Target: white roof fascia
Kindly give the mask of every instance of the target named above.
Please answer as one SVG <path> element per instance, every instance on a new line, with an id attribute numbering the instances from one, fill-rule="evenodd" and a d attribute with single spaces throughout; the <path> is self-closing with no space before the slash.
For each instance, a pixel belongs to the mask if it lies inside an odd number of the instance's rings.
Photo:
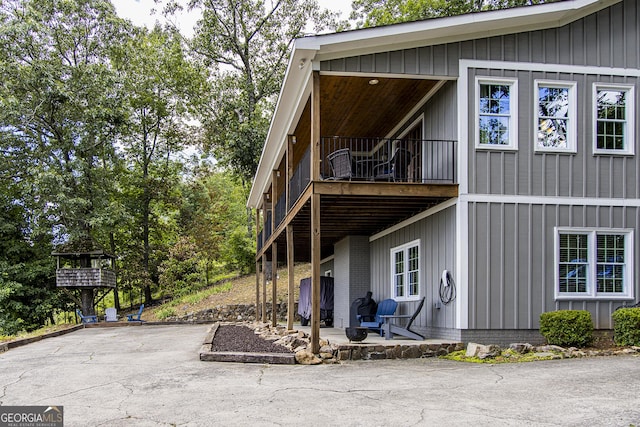
<path id="1" fill-rule="evenodd" d="M 309 95 L 312 66 L 318 69 L 320 61 L 359 55 L 474 39 L 562 26 L 617 3 L 623 0 L 566 0 L 560 2 L 476 13 L 363 29 L 300 38 L 295 41 L 289 63 L 253 184 L 247 203 L 247 207 L 258 207 L 262 202 L 262 194 L 266 192 L 271 182 L 271 173 L 285 151 L 287 134 L 292 132 Z"/>
<path id="2" fill-rule="evenodd" d="M 317 50 L 316 61 L 323 61 L 337 58 L 447 43 L 562 26 L 616 3 L 622 0 L 566 0 L 560 2 L 467 14 L 385 26 L 307 37 L 299 40 L 298 47 Z"/>

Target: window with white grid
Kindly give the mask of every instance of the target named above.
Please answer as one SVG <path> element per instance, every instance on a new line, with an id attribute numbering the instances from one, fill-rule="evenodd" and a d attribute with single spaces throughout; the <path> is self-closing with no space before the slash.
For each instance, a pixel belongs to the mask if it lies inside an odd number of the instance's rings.
<path id="1" fill-rule="evenodd" d="M 394 299 L 399 300 L 411 300 L 418 299 L 420 294 L 420 241 L 419 240 L 391 249 L 392 283 L 392 294 Z"/>
<path id="2" fill-rule="evenodd" d="M 632 259 L 633 261 L 632 230 L 588 229 L 576 229 L 566 228 L 557 230 L 556 241 L 557 278 L 556 298 L 623 298 L 627 299 L 633 297 Z"/>

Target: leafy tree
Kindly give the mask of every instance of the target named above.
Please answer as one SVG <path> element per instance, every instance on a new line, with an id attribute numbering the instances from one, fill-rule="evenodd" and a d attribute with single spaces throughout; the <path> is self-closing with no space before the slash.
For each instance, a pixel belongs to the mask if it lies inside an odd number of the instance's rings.
<path id="1" fill-rule="evenodd" d="M 47 236 L 35 236 L 30 233 L 28 211 L 19 199 L 26 188 L 25 180 L 16 178 L 23 175 L 19 169 L 25 169 L 24 165 L 18 165 L 14 170 L 10 155 L 0 157 L 0 334 L 11 335 L 23 330 L 29 331 L 38 327 L 48 320 L 53 320 L 52 315 L 53 309 L 64 306 L 64 299 L 55 292 L 54 267 L 50 254 Z"/>
<path id="2" fill-rule="evenodd" d="M 129 220 L 127 229 L 122 229 L 123 245 L 122 251 L 128 255 L 128 265 L 140 266 L 141 270 L 135 281 L 145 290 L 145 303 L 150 303 L 152 298 L 151 290 L 158 282 L 158 267 L 165 257 L 171 241 L 175 238 L 173 212 L 177 212 L 178 198 L 177 189 L 182 166 L 177 157 L 197 131 L 188 124 L 192 113 L 190 101 L 199 93 L 205 91 L 206 77 L 204 73 L 187 60 L 180 37 L 176 33 L 156 27 L 152 30 L 138 29 L 123 48 L 114 55 L 114 61 L 121 81 L 123 101 L 127 112 L 125 120 L 126 128 L 121 134 L 119 141 L 128 167 L 121 176 L 122 201 Z"/>
<path id="3" fill-rule="evenodd" d="M 357 27 L 373 27 L 397 23 L 422 20 L 436 17 L 451 16 L 475 12 L 546 3 L 552 1 L 546 0 L 354 0 L 352 4 L 353 11 L 351 15 L 351 20 L 357 20 Z"/>
<path id="4" fill-rule="evenodd" d="M 119 108 L 116 80 L 107 60 L 110 47 L 118 44 L 126 33 L 124 23 L 118 19 L 110 2 L 102 0 L 57 1 L 53 0 L 5 0 L 0 5 L 0 19 L 3 29 L 0 35 L 0 71 L 4 77 L 0 90 L 0 132 L 4 141 L 11 141 L 11 150 L 33 158 L 31 179 L 38 187 L 40 208 L 56 225 L 55 233 L 58 239 L 65 240 L 88 234 L 107 215 L 104 202 L 114 178 L 110 170 L 116 156 L 112 142 L 122 121 L 122 112 Z"/>
<path id="5" fill-rule="evenodd" d="M 53 265 L 51 257 L 51 242 L 60 243 L 90 235 L 109 215 L 106 202 L 114 181 L 113 165 L 118 162 L 113 141 L 123 120 L 117 93 L 117 81 L 109 62 L 109 54 L 127 35 L 128 28 L 125 22 L 118 19 L 110 2 L 103 0 L 84 0 L 64 1 L 2 0 L 0 4 L 0 71 L 4 78 L 0 86 L 0 147 L 3 153 L 2 174 L 2 208 L 6 209 L 3 221 L 2 239 L 7 246 L 0 258 L 3 321 L 9 330 L 35 327 L 52 315 L 52 310 L 65 301 L 53 292 Z"/>
<path id="6" fill-rule="evenodd" d="M 241 272 L 248 272 L 254 267 L 253 258 L 255 254 L 254 240 L 247 237 L 245 222 L 245 212 L 244 203 L 246 199 L 246 192 L 238 178 L 229 172 L 219 171 L 211 171 L 205 168 L 183 189 L 183 201 L 180 218 L 180 228 L 192 238 L 205 274 L 205 282 L 209 285 L 211 275 L 218 269 L 233 270 Z"/>
<path id="7" fill-rule="evenodd" d="M 211 69 L 213 85 L 212 90 L 202 101 L 199 118 L 204 128 L 202 139 L 203 147 L 212 152 L 220 164 L 231 169 L 241 177 L 246 185 L 250 182 L 256 170 L 275 100 L 286 69 L 289 52 L 294 39 L 301 36 L 309 23 L 315 24 L 315 30 L 319 31 L 332 21 L 336 15 L 326 11 L 321 11 L 316 0 L 282 0 L 267 2 L 260 0 L 191 0 L 188 7 L 202 9 L 202 18 L 197 24 L 194 37 L 190 45 L 195 56 Z M 169 14 L 179 8 L 177 2 L 172 1 L 165 10 Z"/>

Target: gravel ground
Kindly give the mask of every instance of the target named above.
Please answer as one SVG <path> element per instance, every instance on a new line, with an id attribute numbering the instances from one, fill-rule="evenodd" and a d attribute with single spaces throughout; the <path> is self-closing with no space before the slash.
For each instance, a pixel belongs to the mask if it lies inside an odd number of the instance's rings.
<path id="1" fill-rule="evenodd" d="M 252 329 L 245 326 L 227 325 L 220 325 L 215 334 L 212 345 L 212 352 L 241 352 L 264 353 L 291 353 L 286 347 L 272 343 L 256 335 Z"/>

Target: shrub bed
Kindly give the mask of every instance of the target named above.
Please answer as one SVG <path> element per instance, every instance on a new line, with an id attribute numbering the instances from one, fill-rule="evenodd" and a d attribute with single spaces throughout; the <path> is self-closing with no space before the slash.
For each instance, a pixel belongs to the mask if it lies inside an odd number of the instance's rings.
<path id="1" fill-rule="evenodd" d="M 569 347 L 584 347 L 591 343 L 593 339 L 593 325 L 590 312 L 585 310 L 560 310 L 558 311 L 542 313 L 540 317 L 540 332 L 545 338 L 548 344 Z"/>
<path id="2" fill-rule="evenodd" d="M 614 341 L 616 345 L 625 346 L 640 346 L 640 308 L 620 308 L 611 315 L 614 322 Z"/>

